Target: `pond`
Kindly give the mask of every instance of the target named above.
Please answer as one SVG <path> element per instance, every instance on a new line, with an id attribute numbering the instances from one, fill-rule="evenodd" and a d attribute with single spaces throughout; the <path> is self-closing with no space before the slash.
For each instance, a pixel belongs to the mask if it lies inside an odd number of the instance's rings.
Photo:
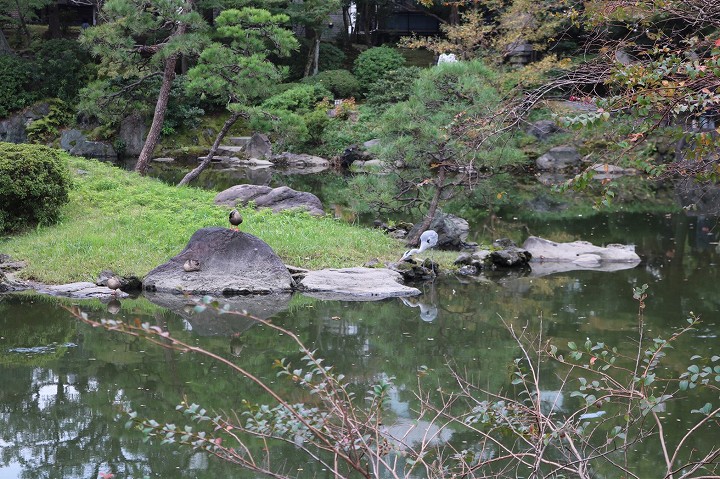
<path id="1" fill-rule="evenodd" d="M 614 215 L 557 222 L 524 223 L 522 231 L 542 236 L 575 235 L 598 244 L 610 242 L 633 243 L 644 261 L 637 267 L 614 272 L 574 271 L 543 276 L 514 273 L 490 277 L 484 280 L 449 277 L 418 285 L 424 295 L 412 300 L 391 299 L 375 302 L 325 302 L 299 295 L 286 299 L 272 319 L 274 323 L 296 333 L 308 347 L 343 373 L 360 396 L 381 378 L 393 378 L 388 427 L 413 423 L 418 405 L 415 396 L 419 368 L 428 371 L 429 382 L 437 387 L 454 388 L 447 364 L 490 391 L 511 391 L 512 362 L 520 353 L 505 325 L 519 329 L 526 325 L 565 350 L 569 341 L 602 341 L 627 351 L 636 347 L 638 302 L 632 298 L 633 287 L 649 284 L 644 317 L 648 336 L 670 337 L 692 312 L 701 317 L 702 325 L 679 339 L 665 366 L 679 372 L 686 369 L 691 355 L 718 354 L 720 296 L 717 292 L 719 251 L 716 219 L 681 215 Z M 258 477 L 210 456 L 181 447 L 144 441 L 141 432 L 125 429 L 123 408 L 132 408 L 145 417 L 182 424 L 182 418 L 173 409 L 183 400 L 226 412 L 240 407 L 241 400 L 264 401 L 262 394 L 248 381 L 204 357 L 155 347 L 147 341 L 91 327 L 74 319 L 66 309 L 72 301 L 29 294 L 1 295 L 0 301 L 0 478 L 91 478 L 104 477 L 213 478 Z M 196 315 L 191 308 L 169 309 L 142 297 L 111 305 L 85 300 L 79 306 L 92 317 L 142 321 L 165 327 L 175 336 L 228 358 L 267 381 L 292 402 L 309 399 L 293 382 L 278 377 L 272 362 L 283 357 L 297 364 L 301 357 L 296 344 L 274 330 L 241 317 Z M 288 472 L 295 477 L 331 477 L 330 473 L 291 447 L 277 451 Z M 661 457 L 656 443 L 639 443 L 629 452 L 639 477 L 656 477 Z M 690 394 L 683 404 L 668 407 L 663 416 L 676 418 L 671 440 L 677 441 L 693 418 L 690 409 L 702 407 L 707 398 Z M 449 427 L 438 438 L 459 448 L 473 441 L 471 434 Z M 700 430 L 692 445 L 716 443 L 717 426 Z M 561 386 L 559 370 L 546 375 L 542 389 L 555 394 Z M 598 477 L 617 477 L 617 471 L 597 471 Z M 560 393 L 566 406 L 580 399 Z"/>

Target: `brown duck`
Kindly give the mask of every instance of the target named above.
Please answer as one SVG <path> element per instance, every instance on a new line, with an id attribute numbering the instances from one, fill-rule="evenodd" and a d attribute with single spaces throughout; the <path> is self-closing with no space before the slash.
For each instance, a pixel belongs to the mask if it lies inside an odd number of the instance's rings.
<path id="1" fill-rule="evenodd" d="M 239 226 L 243 221 L 242 215 L 240 213 L 237 209 L 234 209 L 230 212 L 229 217 L 229 221 L 233 228 L 230 228 L 236 231 L 239 231 Z"/>

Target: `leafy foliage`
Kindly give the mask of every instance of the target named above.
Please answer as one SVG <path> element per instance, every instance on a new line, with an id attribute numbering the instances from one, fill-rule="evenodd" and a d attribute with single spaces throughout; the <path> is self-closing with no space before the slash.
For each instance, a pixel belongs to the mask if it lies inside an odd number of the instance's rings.
<path id="1" fill-rule="evenodd" d="M 336 70 L 331 70 L 323 71 L 313 76 L 305 78 L 303 83 L 316 84 L 320 84 L 332 93 L 335 98 L 348 98 L 358 96 L 361 86 L 359 82 L 352 73 L 347 70 L 340 69 Z"/>
<path id="2" fill-rule="evenodd" d="M 10 55 L 0 55 L 0 117 L 3 117 L 14 111 L 21 109 L 29 105 L 35 100 L 36 96 L 32 91 L 32 67 L 30 62 L 24 59 Z"/>
<path id="3" fill-rule="evenodd" d="M 404 65 L 405 59 L 397 50 L 384 46 L 371 48 L 361 53 L 355 60 L 353 72 L 365 90 L 373 83 L 385 77 L 388 73 Z"/>
<path id="4" fill-rule="evenodd" d="M 484 118 L 500 103 L 500 96 L 492 85 L 495 75 L 486 65 L 476 61 L 445 64 L 424 71 L 414 86 L 409 100 L 394 105 L 384 113 L 380 122 L 381 158 L 391 163 L 402 162 L 407 167 L 394 173 L 396 177 L 395 199 L 408 208 L 418 208 L 432 217 L 442 197 L 444 202 L 456 191 L 473 187 L 481 173 L 491 174 L 511 165 L 521 164 L 526 161 L 525 156 L 506 135 L 499 134 Z"/>
<path id="5" fill-rule="evenodd" d="M 388 73 L 382 78 L 367 87 L 366 100 L 368 104 L 381 107 L 385 105 L 389 106 L 392 104 L 408 100 L 412 93 L 412 89 L 415 82 L 420 76 L 422 69 L 418 67 L 400 67 Z"/>
<path id="6" fill-rule="evenodd" d="M 484 18 L 478 10 L 472 10 L 462 14 L 462 22 L 456 25 L 450 24 L 445 24 L 440 27 L 445 35 L 436 37 L 404 37 L 398 45 L 413 49 L 424 48 L 433 52 L 437 55 L 445 53 L 454 53 L 459 59 L 468 60 L 480 57 L 480 48 L 489 44 L 488 34 L 492 31 L 492 27 L 486 24 Z"/>
<path id="7" fill-rule="evenodd" d="M 66 126 L 73 118 L 69 105 L 61 100 L 57 99 L 49 102 L 49 113 L 44 117 L 34 121 L 28 125 L 26 129 L 28 140 L 32 143 L 39 143 L 41 144 L 50 142 L 59 136 L 60 129 Z"/>
<path id="8" fill-rule="evenodd" d="M 292 88 L 270 98 L 262 103 L 262 108 L 271 111 L 282 110 L 300 114 L 307 113 L 313 110 L 318 103 L 325 98 L 332 98 L 331 92 L 322 85 L 318 84 L 304 84 Z"/>
<path id="9" fill-rule="evenodd" d="M 67 102 L 75 100 L 78 93 L 94 76 L 94 67 L 88 50 L 75 40 L 63 39 L 55 39 L 41 42 L 34 53 L 35 73 L 36 80 L 39 85 L 38 92 L 39 97 L 58 98 Z"/>
<path id="10" fill-rule="evenodd" d="M 268 99 L 261 104 L 261 109 L 270 115 L 256 116 L 252 121 L 252 125 L 258 129 L 274 132 L 276 142 L 288 148 L 298 147 L 308 142 L 318 143 L 324 129 L 328 122 L 327 113 L 330 103 L 326 100 L 332 97 L 332 93 L 319 83 L 314 84 L 302 84 L 285 91 Z"/>
<path id="11" fill-rule="evenodd" d="M 20 145 L 0 143 L 0 231 L 15 231 L 38 224 L 45 225 L 58 221 L 62 207 L 68 202 L 68 195 L 71 183 L 66 157 L 64 153 L 39 145 Z"/>

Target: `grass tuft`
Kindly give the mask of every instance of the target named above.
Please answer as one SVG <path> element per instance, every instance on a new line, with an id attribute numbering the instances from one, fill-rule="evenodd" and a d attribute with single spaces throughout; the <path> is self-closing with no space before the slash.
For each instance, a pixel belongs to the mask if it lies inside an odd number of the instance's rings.
<path id="1" fill-rule="evenodd" d="M 228 208 L 213 205 L 214 192 L 191 187 L 178 188 L 98 161 L 68 157 L 74 183 L 69 202 L 63 209 L 60 221 L 55 225 L 39 228 L 0 241 L 0 251 L 29 263 L 20 275 L 25 278 L 52 284 L 80 281 L 94 281 L 102 269 L 111 269 L 120 275 L 135 275 L 141 277 L 182 250 L 193 233 L 198 229 L 211 226 L 227 227 Z M 379 231 L 351 225 L 327 216 L 319 218 L 297 211 L 274 214 L 268 209 L 258 210 L 242 208 L 244 220 L 241 229 L 266 241 L 286 263 L 310 269 L 358 266 L 373 258 L 383 261 L 397 260 L 404 248 L 402 244 Z"/>

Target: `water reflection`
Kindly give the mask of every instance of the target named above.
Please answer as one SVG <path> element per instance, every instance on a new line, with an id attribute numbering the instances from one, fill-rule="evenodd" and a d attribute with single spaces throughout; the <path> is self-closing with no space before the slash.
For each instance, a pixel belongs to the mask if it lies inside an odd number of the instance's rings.
<path id="1" fill-rule="evenodd" d="M 613 272 L 583 271 L 556 272 L 546 276 L 508 275 L 478 282 L 446 278 L 422 285 L 423 296 L 370 302 L 319 301 L 305 296 L 240 298 L 231 307 L 268 319 L 298 334 L 308 346 L 345 374 L 352 390 L 360 397 L 381 378 L 395 377 L 390 414 L 385 424 L 395 437 L 409 445 L 418 434 L 471 451 L 479 447 L 476 438 L 464 431 L 442 429 L 418 415 L 418 369 L 429 372 L 434 387 L 452 391 L 456 386 L 447 369 L 448 362 L 489 391 L 510 391 L 509 365 L 519 352 L 505 325 L 533 330 L 561 345 L 591 337 L 633 351 L 638 307 L 631 288 L 646 283 L 650 285 L 645 318 L 649 334 L 668 337 L 692 310 L 705 320 L 699 329 L 677 341 L 667 367 L 682 370 L 691 354 L 707 354 L 716 349 L 720 303 L 717 291 L 718 232 L 712 223 L 696 217 L 611 218 L 593 226 L 596 242 L 634 242 L 643 259 L 640 267 Z M 0 296 L 0 468 L 0 479 L 23 477 L 95 478 L 106 471 L 120 477 L 232 478 L 252 476 L 206 456 L 181 448 L 143 443 L 138 433 L 124 430 L 121 407 L 130 406 L 157 420 L 179 421 L 173 410 L 183 398 L 228 412 L 238 408 L 242 399 L 259 402 L 265 400 L 259 391 L 224 368 L 193 355 L 157 349 L 136 338 L 107 333 L 73 321 L 62 307 L 72 300 L 28 295 Z M 292 400 L 307 400 L 306 393 L 277 377 L 271 362 L 282 357 L 297 364 L 303 355 L 288 338 L 241 315 L 194 313 L 193 303 L 180 296 L 150 295 L 146 298 L 81 302 L 82 308 L 93 316 L 152 323 L 188 342 L 228 357 L 263 378 Z M 572 410 L 579 400 L 561 391 L 561 370 L 551 370 L 544 376 L 541 395 L 543 407 Z M 306 477 L 331 477 L 290 448 L 280 451 L 290 467 L 302 468 Z M 650 475 L 659 450 L 639 446 L 634 457 Z M 693 397 L 681 408 L 669 407 L 665 413 L 682 424 L 692 419 Z M 553 232 L 534 225 L 532 233 L 553 238 Z M 474 451 L 480 456 L 496 454 L 491 450 Z M 562 234 L 573 234 L 570 226 Z M 715 439 L 699 436 L 707 443 Z"/>
<path id="2" fill-rule="evenodd" d="M 434 304 L 430 303 L 423 302 L 416 298 L 400 298 L 404 305 L 410 307 L 418 307 L 420 311 L 420 319 L 426 322 L 430 322 L 434 321 L 437 317 L 438 313 L 438 308 Z"/>

